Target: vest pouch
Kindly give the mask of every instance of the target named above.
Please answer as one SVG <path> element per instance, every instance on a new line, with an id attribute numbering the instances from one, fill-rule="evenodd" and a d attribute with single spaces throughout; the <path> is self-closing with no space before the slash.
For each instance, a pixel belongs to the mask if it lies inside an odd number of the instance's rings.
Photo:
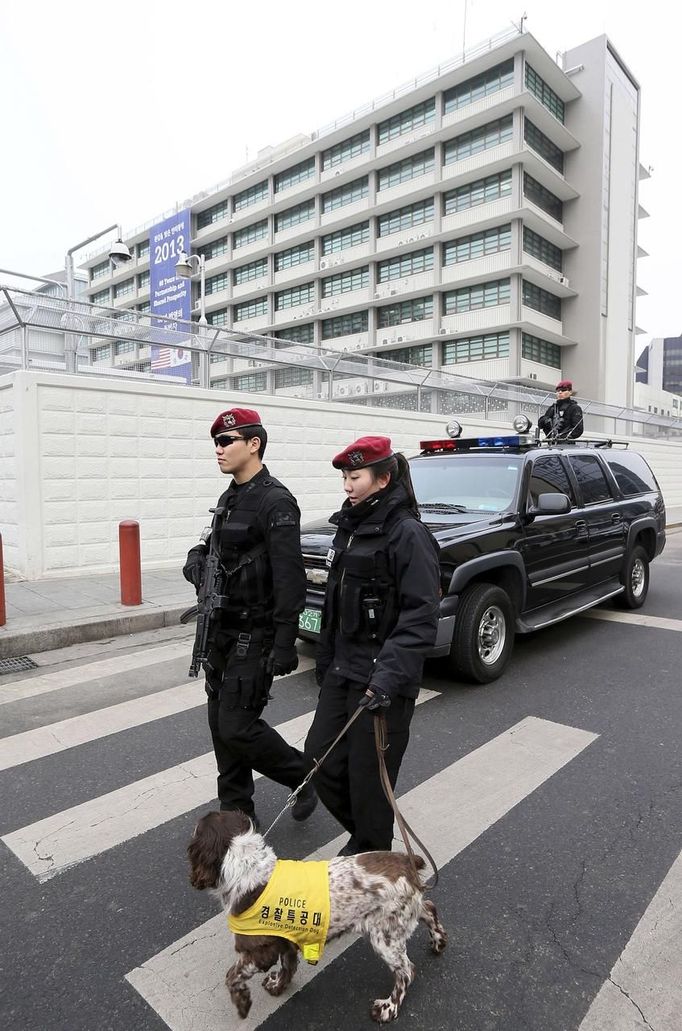
<path id="1" fill-rule="evenodd" d="M 382 599 L 377 596 L 365 596 L 362 600 L 363 627 L 368 637 L 373 640 L 377 638 L 379 629 L 383 622 L 384 606 Z"/>

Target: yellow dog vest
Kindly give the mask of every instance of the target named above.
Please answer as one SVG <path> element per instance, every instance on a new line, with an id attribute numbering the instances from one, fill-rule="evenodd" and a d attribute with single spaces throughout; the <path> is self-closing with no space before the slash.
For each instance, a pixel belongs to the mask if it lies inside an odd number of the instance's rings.
<path id="1" fill-rule="evenodd" d="M 274 935 L 286 938 L 297 944 L 307 962 L 316 963 L 322 956 L 329 927 L 330 909 L 328 861 L 303 861 L 277 860 L 273 873 L 263 892 L 249 908 L 237 916 L 228 915 L 228 924 L 231 932 L 248 935 Z"/>

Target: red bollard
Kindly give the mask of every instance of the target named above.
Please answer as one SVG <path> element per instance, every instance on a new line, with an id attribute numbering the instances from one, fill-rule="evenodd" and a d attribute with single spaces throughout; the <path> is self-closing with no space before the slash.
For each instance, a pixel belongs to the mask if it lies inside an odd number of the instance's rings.
<path id="1" fill-rule="evenodd" d="M 142 599 L 140 544 L 140 537 L 139 522 L 132 520 L 124 520 L 119 523 L 119 545 L 121 605 L 141 605 Z"/>
<path id="2" fill-rule="evenodd" d="M 5 597 L 4 574 L 3 549 L 2 542 L 2 536 L 0 533 L 0 626 L 4 626 L 6 623 L 6 608 Z"/>

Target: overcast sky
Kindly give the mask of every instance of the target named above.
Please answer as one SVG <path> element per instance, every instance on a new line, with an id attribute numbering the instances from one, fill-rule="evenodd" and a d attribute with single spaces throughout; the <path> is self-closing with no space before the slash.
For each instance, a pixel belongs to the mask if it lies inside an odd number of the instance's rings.
<path id="1" fill-rule="evenodd" d="M 129 230 L 229 176 L 233 169 L 255 158 L 259 148 L 320 127 L 463 51 L 465 0 L 347 0 L 333 5 L 315 0 L 240 2 L 225 0 L 116 0 L 115 4 L 78 0 L 4 0 L 0 6 L 0 85 L 2 89 L 2 149 L 0 159 L 0 266 L 40 275 L 63 268 L 65 250 L 116 221 Z M 652 336 L 682 333 L 680 294 L 680 180 L 682 161 L 679 64 L 681 15 L 671 13 L 672 3 L 655 0 L 642 4 L 581 0 L 560 4 L 537 0 L 469 0 L 466 12 L 466 48 L 509 27 L 527 13 L 525 26 L 552 55 L 606 32 L 642 87 L 641 161 L 654 167 L 651 179 L 641 184 L 640 200 L 652 217 L 640 223 L 640 243 L 652 256 L 639 262 L 639 283 L 650 295 L 638 301 L 637 321 L 648 333 L 637 340 L 637 350 Z"/>

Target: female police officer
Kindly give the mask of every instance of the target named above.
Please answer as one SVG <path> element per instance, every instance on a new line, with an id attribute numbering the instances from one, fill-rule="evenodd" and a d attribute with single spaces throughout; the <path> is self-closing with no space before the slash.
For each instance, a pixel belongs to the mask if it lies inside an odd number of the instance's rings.
<path id="1" fill-rule="evenodd" d="M 346 502 L 329 520 L 338 527 L 328 559 L 329 568 L 316 673 L 321 688 L 317 709 L 304 749 L 309 760 L 323 755 L 359 704 L 367 706 L 315 775 L 316 790 L 323 803 L 352 836 L 340 854 L 392 849 L 393 813 L 380 784 L 371 710 L 381 708 L 386 717 L 389 740 L 385 758 L 391 783 L 395 785 L 421 680 L 425 654 L 435 641 L 440 607 L 438 545 L 420 519 L 406 458 L 392 452 L 389 437 L 361 437 L 333 459 L 332 466 L 342 470 Z"/>

